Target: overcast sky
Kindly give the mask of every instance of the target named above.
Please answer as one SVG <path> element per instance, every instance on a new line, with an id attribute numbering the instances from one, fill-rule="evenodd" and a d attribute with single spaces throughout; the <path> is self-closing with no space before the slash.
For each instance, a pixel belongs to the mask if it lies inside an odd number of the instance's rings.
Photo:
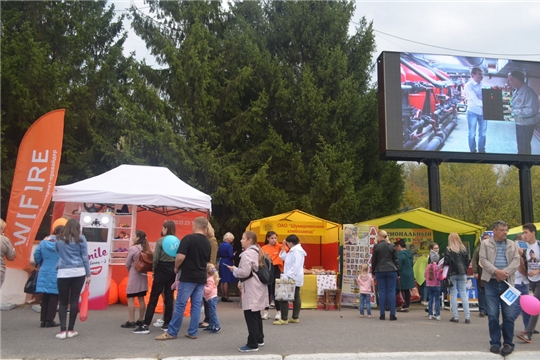
<path id="1" fill-rule="evenodd" d="M 374 61 L 382 51 L 416 52 L 438 54 L 482 56 L 497 58 L 540 61 L 540 1 L 525 2 L 515 1 L 510 2 L 482 1 L 475 2 L 465 1 L 446 2 L 442 1 L 356 1 L 356 12 L 350 27 L 352 33 L 356 24 L 363 15 L 369 21 L 373 21 L 376 36 L 377 50 Z M 137 37 L 126 22 L 125 26 L 131 33 L 125 45 L 126 54 L 135 50 L 138 59 L 145 58 L 148 64 L 156 64 L 146 48 L 144 41 Z M 116 9 L 121 10 L 129 7 L 132 1 L 114 0 Z M 144 11 L 145 5 L 143 0 L 134 0 L 135 4 Z"/>

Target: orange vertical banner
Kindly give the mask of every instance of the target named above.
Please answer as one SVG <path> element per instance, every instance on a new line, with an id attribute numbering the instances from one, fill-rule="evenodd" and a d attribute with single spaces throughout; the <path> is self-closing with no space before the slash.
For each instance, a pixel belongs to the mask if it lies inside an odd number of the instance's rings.
<path id="1" fill-rule="evenodd" d="M 30 259 L 33 243 L 44 214 L 48 207 L 56 183 L 61 156 L 63 136 L 65 108 L 47 113 L 34 122 L 25 135 L 20 145 L 13 180 L 8 209 L 5 234 L 11 241 L 16 251 L 17 255 L 15 260 L 6 264 L 9 268 L 26 269 L 30 266 Z"/>

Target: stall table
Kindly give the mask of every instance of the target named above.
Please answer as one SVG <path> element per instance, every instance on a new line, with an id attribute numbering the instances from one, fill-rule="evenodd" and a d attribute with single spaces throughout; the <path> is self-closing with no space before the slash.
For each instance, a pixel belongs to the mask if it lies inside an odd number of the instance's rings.
<path id="1" fill-rule="evenodd" d="M 307 309 L 318 309 L 319 299 L 321 302 L 324 295 L 324 289 L 337 289 L 337 275 L 322 275 L 304 274 L 304 283 L 300 290 L 300 293 L 302 301 L 302 308 Z"/>

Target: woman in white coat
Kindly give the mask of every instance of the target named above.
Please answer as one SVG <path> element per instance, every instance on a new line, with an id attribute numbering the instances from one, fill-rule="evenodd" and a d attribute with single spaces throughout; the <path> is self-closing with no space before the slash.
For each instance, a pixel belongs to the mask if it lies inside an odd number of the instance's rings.
<path id="1" fill-rule="evenodd" d="M 281 315 L 281 319 L 277 320 L 272 323 L 275 325 L 285 325 L 289 323 L 299 323 L 299 317 L 301 306 L 300 289 L 303 285 L 304 279 L 304 261 L 307 254 L 300 244 L 300 240 L 295 234 L 290 235 L 284 240 L 280 256 L 284 263 L 284 269 L 282 275 L 281 274 L 282 279 L 294 279 L 296 283 L 293 304 L 292 318 L 288 319 L 288 309 L 289 311 L 288 301 L 280 301 Z M 291 249 L 286 253 L 286 248 Z"/>
<path id="2" fill-rule="evenodd" d="M 254 272 L 258 270 L 262 265 L 263 253 L 257 242 L 257 238 L 255 233 L 251 231 L 246 231 L 241 238 L 241 245 L 244 250 L 240 256 L 239 267 L 228 266 L 234 276 L 242 282 L 242 307 L 248 331 L 248 337 L 246 345 L 239 347 L 239 352 L 249 352 L 258 351 L 259 346 L 264 345 L 264 341 L 263 324 L 260 311 L 269 306 L 268 297 L 268 286 L 262 283 Z"/>

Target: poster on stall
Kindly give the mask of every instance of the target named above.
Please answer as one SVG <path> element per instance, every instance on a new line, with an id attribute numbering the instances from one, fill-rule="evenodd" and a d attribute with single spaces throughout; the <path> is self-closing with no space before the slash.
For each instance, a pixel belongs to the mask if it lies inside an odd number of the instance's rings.
<path id="1" fill-rule="evenodd" d="M 385 229 L 392 244 L 396 241 L 402 239 L 405 241 L 407 247 L 414 255 L 415 260 L 421 256 L 429 254 L 429 244 L 434 241 L 433 238 L 433 230 L 429 229 Z"/>
<path id="2" fill-rule="evenodd" d="M 376 244 L 377 234 L 377 226 L 364 225 L 346 224 L 344 228 L 343 263 L 342 269 L 343 273 L 342 282 L 342 305 L 358 306 L 359 302 L 359 289 L 356 280 L 359 275 L 362 264 L 367 264 L 369 273 L 371 273 L 371 259 L 373 246 Z M 373 295 L 371 303 L 375 303 L 375 298 Z"/>

